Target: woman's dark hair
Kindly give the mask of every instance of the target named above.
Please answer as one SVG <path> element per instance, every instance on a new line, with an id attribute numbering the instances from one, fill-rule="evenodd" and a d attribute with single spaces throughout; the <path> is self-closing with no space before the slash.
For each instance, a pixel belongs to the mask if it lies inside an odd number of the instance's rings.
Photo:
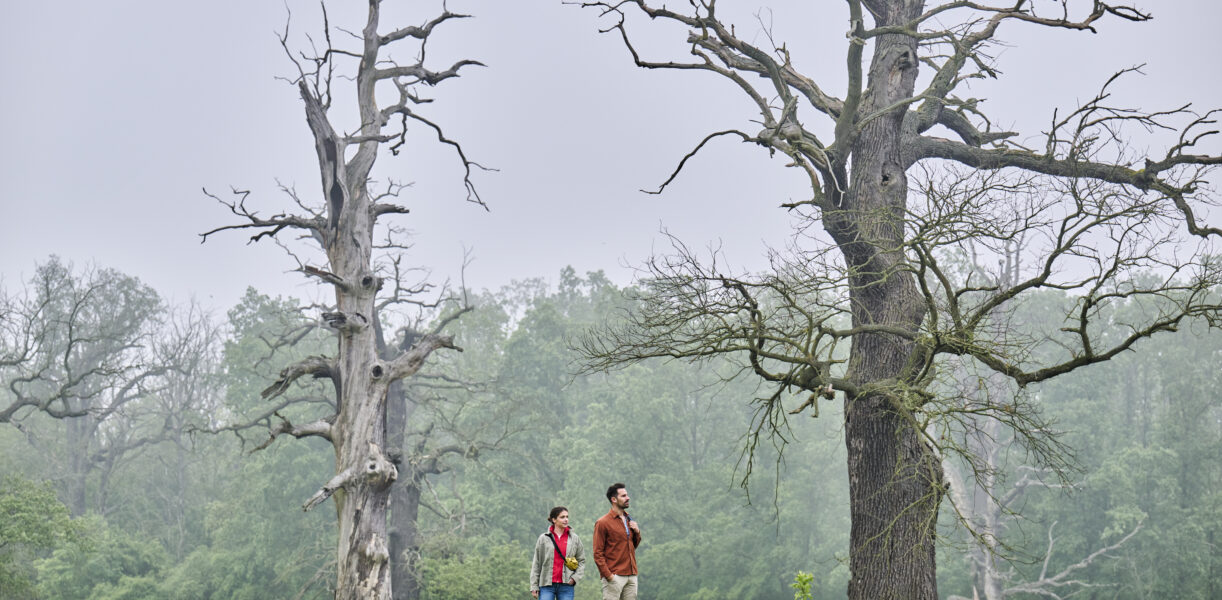
<path id="1" fill-rule="evenodd" d="M 614 483 L 607 489 L 606 496 L 609 502 L 613 500 L 617 496 L 620 489 L 624 489 L 626 485 L 622 483 Z"/>
<path id="2" fill-rule="evenodd" d="M 554 521 L 562 512 L 566 512 L 568 509 L 562 506 L 557 506 L 552 508 L 549 515 L 549 522 Z"/>

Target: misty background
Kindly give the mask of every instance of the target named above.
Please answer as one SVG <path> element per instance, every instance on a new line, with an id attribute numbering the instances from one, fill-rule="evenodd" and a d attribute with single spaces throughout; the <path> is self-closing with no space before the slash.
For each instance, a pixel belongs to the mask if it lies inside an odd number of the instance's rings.
<path id="1" fill-rule="evenodd" d="M 661 195 L 649 195 L 705 134 L 734 127 L 752 132 L 753 109 L 713 77 L 637 69 L 617 36 L 599 33 L 597 15 L 556 1 L 448 2 L 474 18 L 448 23 L 428 48 L 437 65 L 468 57 L 486 63 L 429 92 L 437 101 L 422 111 L 489 171 L 473 175 L 483 207 L 467 201 L 458 157 L 425 128 L 414 128 L 400 157 L 381 156 L 378 172 L 407 183 L 409 262 L 455 290 L 465 286 L 477 309 L 457 323 L 462 354 L 442 357 L 407 392 L 414 408 L 410 440 L 420 451 L 417 571 L 421 598 L 523 598 L 531 549 L 551 505 L 565 504 L 584 540 L 606 507 L 602 492 L 611 481 L 627 482 L 644 532 L 642 598 L 790 598 L 796 573 L 811 573 L 814 598 L 843 597 L 847 579 L 848 515 L 840 403 L 823 403 L 817 420 L 800 414 L 744 456 L 759 415 L 750 382 L 725 381 L 740 365 L 647 363 L 618 372 L 577 375 L 568 342 L 622 307 L 640 263 L 670 248 L 665 231 L 694 248 L 714 247 L 742 271 L 766 269 L 768 249 L 786 245 L 793 223 L 780 204 L 808 196 L 805 179 L 753 147 L 723 139 L 710 144 Z M 279 184 L 318 196 L 317 160 L 279 35 L 287 25 L 294 45 L 321 27 L 316 3 L 225 0 L 211 3 L 6 2 L 0 12 L 0 171 L 3 175 L 0 274 L 6 316 L 18 313 L 23 300 L 69 311 L 114 339 L 83 402 L 90 419 L 55 419 L 26 410 L 1 426 L 0 588 L 40 598 L 324 598 L 331 594 L 335 530 L 331 509 L 299 510 L 334 468 L 327 443 L 286 439 L 254 452 L 267 436 L 256 427 L 212 435 L 200 431 L 242 421 L 276 422 L 258 395 L 290 359 L 330 351 L 326 336 L 309 328 L 331 292 L 301 275 L 283 247 L 231 231 L 201 242 L 200 234 L 236 221 L 209 193 L 250 190 L 248 205 L 270 215 L 293 207 Z M 1023 447 L 1002 434 L 991 440 L 1003 491 L 1019 490 L 1010 506 L 988 507 L 1009 561 L 989 566 L 1013 587 L 1063 573 L 1092 587 L 1066 588 L 1094 598 L 1217 598 L 1222 577 L 1222 407 L 1222 336 L 1190 326 L 1105 364 L 1028 391 L 1076 452 L 1068 478 L 1040 477 Z M 1155 3 L 1153 22 L 1104 21 L 1096 34 L 1014 27 L 998 56 L 1002 78 L 974 83 L 972 90 L 1019 131 L 1038 133 L 1054 107 L 1073 108 L 1118 69 L 1141 65 L 1144 75 L 1119 82 L 1119 103 L 1148 109 L 1218 105 L 1219 4 L 1202 0 Z M 831 90 L 843 85 L 841 6 L 822 19 L 823 2 L 728 2 L 724 10 L 739 22 L 788 41 Z M 968 596 L 981 564 L 973 537 L 947 514 L 938 583 L 946 596 Z M 644 49 L 683 49 L 682 37 L 644 28 Z M 418 23 L 438 7 L 430 3 L 385 15 L 383 23 Z M 331 23 L 359 30 L 361 6 L 332 6 Z M 579 599 L 596 597 L 591 563 Z M 13 372 L 0 370 L 6 399 Z M 297 421 L 309 408 L 277 415 Z"/>
<path id="2" fill-rule="evenodd" d="M 4 92 L 0 97 L 0 119 L 9 142 L 0 151 L 8 186 L 3 195 L 7 216 L 0 225 L 0 272 L 11 285 L 31 274 L 35 263 L 49 255 L 120 268 L 182 302 L 193 295 L 221 307 L 234 303 L 249 284 L 269 292 L 308 296 L 316 285 L 286 271 L 293 267 L 272 244 L 247 245 L 239 233 L 200 246 L 199 233 L 230 222 L 228 212 L 201 193 L 245 189 L 268 214 L 287 205 L 276 181 L 313 194 L 318 186 L 317 164 L 296 89 L 279 78 L 295 74 L 276 38 L 288 19 L 282 2 L 159 3 L 130 0 L 105 4 L 89 2 L 7 3 L 0 31 Z M 416 264 L 429 266 L 440 280 L 459 277 L 465 248 L 471 250 L 467 286 L 494 289 L 515 279 L 556 276 L 560 269 L 602 270 L 621 285 L 630 282 L 633 267 L 665 243 L 658 232 L 664 227 L 694 247 L 722 245 L 733 263 L 761 269 L 765 246 L 781 246 L 791 231 L 781 204 L 807 195 L 801 175 L 745 144 L 723 140 L 711 144 L 661 196 L 649 195 L 705 134 L 736 126 L 751 131 L 757 114 L 722 82 L 702 73 L 659 73 L 636 68 L 616 35 L 599 35 L 594 13 L 547 0 L 523 2 L 452 2 L 449 9 L 473 15 L 430 43 L 430 58 L 441 64 L 468 57 L 486 63 L 431 91 L 437 101 L 423 111 L 478 162 L 500 171 L 476 174 L 476 182 L 489 211 L 466 204 L 456 157 L 419 126 L 405 156 L 384 161 L 397 179 L 415 186 L 405 194 Z M 1171 108 L 1192 100 L 1202 110 L 1220 95 L 1213 59 L 1220 45 L 1211 28 L 1222 8 L 1205 0 L 1171 0 L 1152 6 L 1153 22 L 1107 21 L 1096 34 L 1016 26 L 1002 32 L 1010 47 L 999 50 L 1001 78 L 971 84 L 992 112 L 1013 121 L 996 125 L 1034 134 L 1046 128 L 1055 107 L 1070 108 L 1093 95 L 1113 71 L 1142 64 L 1145 75 L 1120 81 L 1116 94 L 1132 106 Z M 819 2 L 735 2 L 721 9 L 763 34 L 762 22 L 799 50 L 831 90 L 843 86 L 843 22 L 818 16 Z M 315 3 L 289 3 L 297 36 L 319 28 Z M 640 27 L 661 48 L 682 48 L 681 36 Z M 333 20 L 360 23 L 359 7 L 335 6 Z"/>

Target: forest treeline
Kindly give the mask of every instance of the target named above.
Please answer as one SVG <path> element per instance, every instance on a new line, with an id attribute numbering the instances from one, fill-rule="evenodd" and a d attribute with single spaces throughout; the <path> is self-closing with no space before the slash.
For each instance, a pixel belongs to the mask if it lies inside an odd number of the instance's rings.
<path id="1" fill-rule="evenodd" d="M 657 359 L 616 371 L 579 374 L 572 341 L 631 305 L 633 295 L 598 272 L 580 275 L 568 268 L 555 279 L 523 281 L 468 297 L 472 308 L 449 327 L 462 351 L 439 356 L 400 389 L 390 425 L 399 470 L 389 527 L 403 551 L 393 559 L 411 584 L 395 591 L 428 600 L 526 598 L 530 551 L 552 505 L 568 506 L 576 532 L 588 541 L 594 520 L 608 510 L 602 491 L 614 481 L 627 483 L 645 539 L 640 551 L 642 597 L 676 600 L 800 598 L 804 580 L 813 599 L 845 596 L 849 521 L 841 403 L 820 401 L 818 418 L 768 408 L 751 379 L 733 377 L 744 366 L 718 360 L 699 366 Z M 262 397 L 286 363 L 335 351 L 312 308 L 252 289 L 222 317 L 199 305 L 172 306 L 141 281 L 114 270 L 75 267 L 51 257 L 31 279 L 4 289 L 0 365 L 0 597 L 104 600 L 326 598 L 333 596 L 336 529 L 331 506 L 300 510 L 333 468 L 334 455 L 325 440 L 268 437 L 269 428 L 291 429 L 331 410 L 321 382 L 300 379 L 272 401 Z M 963 371 L 949 378 L 974 392 L 1005 395 L 1037 409 L 1044 435 L 1033 442 L 960 416 L 973 462 L 945 456 L 952 502 L 942 503 L 939 588 L 950 597 L 1038 597 L 1044 590 L 1084 598 L 1219 598 L 1222 520 L 1222 333 L 1188 326 L 1143 342 L 1139 351 L 1023 391 Z M 1046 318 L 1045 306 L 1072 301 L 1050 291 L 1015 309 L 1028 319 Z M 1074 452 L 1064 463 L 1044 458 L 1041 443 Z M 597 598 L 598 585 L 589 568 L 577 598 Z M 460 307 L 442 303 L 431 318 L 444 319 Z M 1115 310 L 1156 310 L 1132 302 Z"/>

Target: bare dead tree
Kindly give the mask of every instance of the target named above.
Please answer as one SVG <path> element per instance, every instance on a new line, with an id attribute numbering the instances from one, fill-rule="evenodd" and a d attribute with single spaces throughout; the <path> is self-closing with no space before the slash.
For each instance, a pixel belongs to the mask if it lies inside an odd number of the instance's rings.
<path id="1" fill-rule="evenodd" d="M 1112 583 L 1091 581 L 1077 578 L 1078 573 L 1117 550 L 1135 536 L 1142 528 L 1143 524 L 1139 523 L 1128 533 L 1115 543 L 1095 550 L 1081 560 L 1068 566 L 1056 573 L 1049 573 L 1049 566 L 1053 558 L 1056 540 L 1054 536 L 1055 522 L 1048 527 L 1048 542 L 1038 579 L 1002 586 L 1005 581 L 1005 574 L 997 573 L 990 573 L 990 589 L 994 590 L 992 595 L 984 596 L 990 600 L 1011 597 L 1037 596 L 1059 600 L 1064 600 L 1092 588 L 1113 587 Z M 963 596 L 950 595 L 947 600 L 969 600 Z M 980 596 L 974 589 L 972 600 L 977 600 Z"/>
<path id="2" fill-rule="evenodd" d="M 416 378 L 410 385 L 392 386 L 390 393 L 389 438 L 391 445 L 400 456 L 401 474 L 391 498 L 391 517 L 389 534 L 395 600 L 417 600 L 421 590 L 420 563 L 425 536 L 420 523 L 421 508 L 430 508 L 439 513 L 439 507 L 431 507 L 426 494 L 433 485 L 431 481 L 454 470 L 458 461 L 477 460 L 482 453 L 498 449 L 511 433 L 497 426 L 496 420 L 480 417 L 483 427 L 471 427 L 466 414 L 489 408 L 488 404 L 472 399 L 472 395 L 484 395 L 483 386 L 465 383 L 446 376 L 430 373 Z"/>
<path id="3" fill-rule="evenodd" d="M 473 382 L 450 357 L 442 357 L 410 379 L 394 382 L 387 391 L 387 443 L 400 474 L 390 498 L 391 510 L 388 532 L 394 600 L 417 600 L 421 592 L 420 561 L 422 554 L 421 509 L 429 505 L 423 494 L 430 488 L 430 479 L 452 471 L 456 461 L 477 459 L 482 452 L 499 448 L 512 432 L 504 427 L 507 419 L 497 417 L 504 408 L 489 401 L 489 382 Z M 419 316 L 395 327 L 392 320 L 401 304 L 421 306 L 416 298 L 429 287 L 425 283 L 407 284 L 407 276 L 398 260 L 391 262 L 395 291 L 379 302 L 375 314 L 376 340 L 379 355 L 388 359 L 409 349 L 423 336 L 423 324 Z M 451 322 L 470 310 L 470 302 L 464 297 L 423 304 L 440 323 Z M 482 415 L 474 419 L 467 418 L 471 413 Z"/>
<path id="4" fill-rule="evenodd" d="M 760 427 L 771 428 L 784 418 L 781 402 L 796 391 L 808 396 L 797 411 L 843 393 L 851 511 L 849 599 L 935 599 L 935 522 L 945 488 L 935 423 L 964 409 L 939 399 L 931 388 L 945 357 L 963 357 L 1024 386 L 1110 359 L 1143 339 L 1198 317 L 1221 323 L 1215 292 L 1222 275 L 1216 252 L 1222 232 L 1197 215 L 1217 202 L 1208 185 L 1209 172 L 1222 158 L 1197 149 L 1214 141 L 1214 112 L 1198 114 L 1187 105 L 1163 111 L 1124 108 L 1112 100 L 1111 84 L 1127 70 L 1108 78 L 1098 95 L 1068 112 L 1055 112 L 1040 145 L 1027 147 L 1018 133 L 996 130 L 976 98 L 962 97 L 970 80 L 999 76 L 989 53 L 1003 25 L 1090 31 L 1110 18 L 1145 22 L 1150 16 L 1133 7 L 1096 1 L 982 3 L 952 0 L 928 8 L 923 0 L 846 0 L 848 31 L 843 58 L 805 57 L 754 26 L 742 27 L 723 17 L 717 0 L 691 0 L 681 10 L 643 0 L 569 2 L 599 11 L 640 68 L 708 72 L 729 82 L 757 108 L 760 130 L 719 130 L 700 141 L 656 192 L 664 191 L 693 157 L 718 138 L 733 137 L 780 156 L 809 180 L 809 199 L 782 204 L 798 219 L 793 247 L 775 255 L 771 274 L 733 273 L 677 244 L 674 257 L 657 257 L 646 266 L 639 309 L 627 322 L 584 339 L 589 369 L 606 369 L 654 357 L 700 361 L 719 354 L 740 355 L 746 372 L 773 384 L 774 394 L 761 399 Z M 978 278 L 957 278 L 947 257 L 965 254 L 969 240 L 988 257 L 998 257 L 1024 235 L 1025 268 L 1012 286 Z M 1042 291 L 1057 291 L 1073 298 L 1061 321 L 1046 330 L 1009 322 L 1014 306 Z M 690 57 L 651 58 L 641 52 L 631 31 L 659 21 L 684 30 Z M 1040 439 L 1038 425 L 1015 407 L 1003 404 L 974 409 Z M 811 77 L 811 64 L 846 64 L 848 85 L 836 96 Z M 1162 155 L 1139 154 L 1127 141 L 1136 131 L 1166 132 L 1173 138 Z M 1142 319 L 1117 324 L 1114 307 L 1129 302 L 1153 306 Z M 1030 349 L 1041 339 L 1061 346 L 1059 354 L 1037 354 Z M 918 89 L 918 71 L 931 71 Z"/>
<path id="5" fill-rule="evenodd" d="M 391 489 L 388 533 L 393 599 L 418 599 L 421 587 L 419 565 L 428 533 L 420 529 L 421 509 L 429 509 L 449 520 L 466 521 L 466 514 L 446 514 L 427 499 L 432 480 L 453 470 L 459 463 L 478 459 L 488 451 L 501 449 L 505 441 L 518 432 L 505 412 L 513 408 L 495 400 L 492 382 L 475 382 L 463 374 L 488 369 L 486 362 L 477 370 L 469 364 L 489 359 L 488 355 L 471 357 L 437 356 L 411 377 L 391 383 L 387 392 L 387 455 L 399 472 Z M 402 267 L 397 256 L 387 261 L 386 281 L 375 307 L 373 324 L 379 356 L 388 361 L 411 348 L 428 330 L 465 314 L 471 305 L 464 299 L 452 298 L 443 285 L 438 289 Z M 241 353 L 251 367 L 241 378 L 274 377 L 271 365 L 288 361 L 318 361 L 320 335 L 326 328 L 305 315 L 312 310 L 331 311 L 331 307 L 296 306 L 292 301 L 279 300 L 254 310 L 257 314 L 238 316 L 236 334 L 253 347 Z M 327 418 L 334 412 L 334 401 L 323 397 L 326 387 L 307 377 L 297 379 L 272 401 L 248 406 L 232 406 L 224 418 L 203 429 L 209 433 L 233 432 L 252 453 L 268 447 L 282 434 L 299 435 L 307 431 L 303 425 Z M 477 344 L 498 349 L 501 343 L 484 332 Z M 499 328 L 494 335 L 505 335 Z"/>
<path id="6" fill-rule="evenodd" d="M 962 438 L 955 443 L 945 440 L 938 449 L 951 448 L 959 461 L 945 456 L 942 465 L 948 488 L 947 497 L 959 521 L 969 533 L 973 544 L 968 554 L 973 599 L 1000 600 L 1014 595 L 1029 594 L 1061 599 L 1087 588 L 1111 585 L 1083 578 L 1077 573 L 1118 549 L 1141 530 L 1140 522 L 1117 542 L 1092 552 L 1084 558 L 1053 574 L 1048 571 L 1054 559 L 1054 522 L 1048 527 L 1048 540 L 1039 577 L 1033 580 L 1017 580 L 1015 570 L 1006 563 L 1014 556 L 1005 536 L 1014 520 L 1021 518 L 1018 507 L 1033 489 L 1064 489 L 1073 487 L 1056 468 L 1021 464 L 1016 467 L 1009 464 L 1014 456 L 1026 456 L 1030 444 L 1021 444 L 1018 433 L 1032 433 L 1000 419 L 978 414 L 987 413 L 990 406 L 1020 406 L 1012 383 L 996 373 L 971 373 L 960 364 L 956 374 L 961 387 L 955 392 L 945 394 L 945 398 L 957 397 L 963 408 L 955 420 Z M 949 600 L 966 600 L 963 596 L 950 595 Z"/>
<path id="7" fill-rule="evenodd" d="M 370 0 L 365 25 L 358 33 L 331 26 L 323 5 L 323 42 L 306 52 L 291 51 L 287 26 L 281 43 L 299 70 L 293 82 L 299 90 L 318 156 L 322 186 L 318 202 L 289 194 L 302 213 L 263 217 L 245 206 L 247 193 L 238 191 L 232 201 L 222 201 L 242 222 L 203 233 L 204 238 L 221 231 L 251 229 L 253 242 L 293 230 L 316 242 L 327 258 L 323 267 L 299 262 L 301 273 L 331 286 L 335 293 L 335 306 L 320 316 L 339 342 L 335 356 L 313 356 L 284 368 L 278 380 L 264 390 L 263 397 L 271 401 L 283 395 L 295 381 L 308 377 L 329 380 L 334 391 L 334 413 L 307 424 L 293 424 L 284 419 L 270 430 L 272 439 L 281 434 L 328 439 L 335 449 L 337 471 L 304 506 L 307 511 L 333 496 L 339 521 L 336 598 L 391 598 L 390 556 L 386 524 L 391 486 L 399 474 L 387 451 L 386 395 L 391 385 L 418 372 L 432 353 L 442 349 L 461 350 L 441 331 L 451 320 L 444 319 L 389 358 L 378 354 L 376 302 L 386 279 L 373 260 L 376 249 L 386 249 L 374 235 L 380 218 L 408 213 L 405 207 L 391 203 L 404 186 L 389 182 L 385 192 L 373 189 L 372 168 L 385 147 L 396 153 L 407 140 L 408 123 L 419 124 L 437 134 L 437 140 L 456 151 L 465 169 L 468 200 L 482 205 L 471 178 L 472 171 L 481 167 L 468 159 L 460 145 L 444 136 L 442 129 L 417 109 L 430 101 L 420 91 L 458 76 L 461 69 L 481 63 L 463 59 L 439 71 L 425 65 L 427 42 L 439 25 L 466 17 L 443 8 L 441 14 L 422 24 L 380 32 L 381 0 Z M 354 131 L 342 134 L 332 120 L 332 82 L 340 78 L 351 81 L 357 119 Z M 416 62 L 407 64 L 390 59 L 389 51 L 410 52 L 416 43 Z M 338 31 L 352 40 L 349 48 L 332 37 Z M 393 97 L 384 107 L 378 102 Z"/>

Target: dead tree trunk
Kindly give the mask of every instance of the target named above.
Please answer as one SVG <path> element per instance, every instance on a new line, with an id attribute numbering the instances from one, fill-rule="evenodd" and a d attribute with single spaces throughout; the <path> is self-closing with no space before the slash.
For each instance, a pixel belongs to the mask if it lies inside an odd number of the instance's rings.
<path id="1" fill-rule="evenodd" d="M 389 533 L 394 600 L 418 600 L 420 591 L 419 572 L 419 530 L 418 526 L 421 474 L 412 466 L 407 445 L 407 431 L 415 406 L 405 392 L 403 382 L 395 382 L 390 389 L 390 397 L 388 427 L 390 440 L 400 457 L 407 457 L 409 463 L 391 496 L 391 518 Z"/>
<path id="2" fill-rule="evenodd" d="M 409 427 L 420 406 L 400 381 L 390 388 L 388 412 L 389 442 L 395 454 L 400 457 L 402 469 L 399 480 L 392 490 L 389 534 L 394 600 L 418 600 L 423 585 L 420 578 L 421 538 L 419 521 L 422 494 L 427 484 L 426 478 L 448 472 L 451 468 L 443 461 L 448 455 L 474 457 L 478 455 L 477 444 L 439 443 L 434 421 L 425 423 L 422 431 L 411 432 Z M 412 441 L 413 435 L 418 436 L 418 440 Z"/>
<path id="3" fill-rule="evenodd" d="M 415 374 L 432 352 L 444 348 L 457 349 L 451 338 L 440 334 L 440 326 L 392 358 L 379 357 L 375 321 L 376 304 L 383 282 L 374 265 L 375 227 L 382 216 L 407 213 L 407 208 L 383 202 L 405 187 L 391 181 L 385 193 L 371 194 L 371 171 L 383 143 L 404 144 L 408 119 L 417 121 L 437 132 L 440 141 L 457 149 L 467 173 L 468 200 L 479 202 L 469 177 L 472 166 L 458 145 L 443 136 L 438 126 L 414 111 L 422 101 L 416 88 L 421 84 L 434 85 L 457 75 L 460 68 L 477 62 L 462 60 L 443 71 L 430 71 L 422 63 L 399 65 L 382 55 L 383 48 L 409 39 L 423 43 L 439 23 L 464 16 L 446 11 L 422 26 L 379 32 L 380 0 L 369 0 L 367 17 L 357 49 L 330 46 L 313 58 L 289 52 L 302 73 L 297 84 L 314 141 L 321 177 L 323 205 L 315 210 L 300 202 L 310 215 L 263 218 L 245 208 L 241 201 L 222 202 L 248 222 L 207 231 L 204 236 L 228 229 L 257 229 L 255 240 L 289 229 L 305 230 L 325 253 L 326 267 L 303 266 L 302 272 L 333 287 L 335 307 L 321 316 L 337 337 L 337 354 L 334 358 L 312 357 L 283 370 L 278 381 L 263 392 L 266 399 L 281 395 L 299 377 L 328 378 L 334 386 L 336 412 L 310 424 L 296 426 L 285 421 L 271 429 L 272 439 L 284 432 L 296 437 L 317 436 L 330 440 L 335 452 L 336 474 L 304 505 L 307 510 L 334 496 L 338 522 L 336 599 L 391 599 L 392 587 L 387 519 L 391 486 L 399 474 L 387 443 L 387 395 L 390 384 Z M 332 75 L 346 72 L 336 61 L 358 60 L 350 80 L 354 82 L 359 130 L 341 135 L 329 118 Z M 380 108 L 377 90 L 398 94 L 398 100 Z M 287 32 L 282 42 L 288 52 Z M 387 131 L 393 117 L 396 125 Z M 329 30 L 325 39 L 334 40 Z"/>
<path id="4" fill-rule="evenodd" d="M 392 555 L 392 576 L 394 583 L 394 600 L 419 600 L 421 588 L 419 567 L 421 555 L 418 522 L 421 496 L 422 474 L 412 471 L 400 482 L 397 490 L 392 496 L 392 524 L 390 536 Z"/>

